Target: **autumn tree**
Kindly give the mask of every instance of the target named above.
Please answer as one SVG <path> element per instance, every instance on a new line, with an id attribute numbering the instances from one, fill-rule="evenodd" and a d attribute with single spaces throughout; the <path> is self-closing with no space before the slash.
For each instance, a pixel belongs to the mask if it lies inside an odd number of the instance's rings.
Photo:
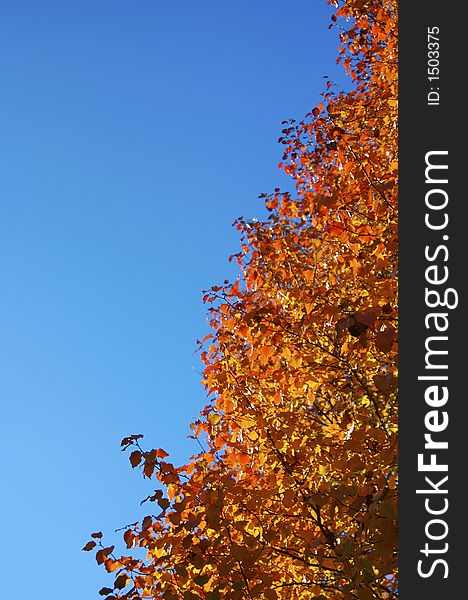
<path id="1" fill-rule="evenodd" d="M 333 21 L 342 32 L 338 58 L 350 76 L 351 91 L 339 91 L 329 82 L 322 100 L 302 122 L 288 121 L 283 131 L 284 158 L 280 166 L 295 180 L 296 194 L 276 192 L 264 197 L 269 217 L 263 222 L 236 221 L 243 238 L 242 250 L 233 257 L 240 265 L 238 280 L 211 288 L 204 299 L 209 308 L 212 333 L 200 344 L 209 403 L 191 427 L 203 450 L 182 467 L 174 467 L 163 450 L 144 450 L 139 434 L 123 439 L 123 448 L 129 448 L 131 465 L 161 484 L 149 499 L 152 512 L 140 523 L 128 527 L 123 535 L 128 554 L 121 556 L 103 543 L 98 532 L 86 546 L 115 578 L 111 587 L 100 590 L 109 600 L 137 598 L 192 599 L 335 599 L 384 600 L 398 596 L 396 571 L 397 431 L 396 371 L 397 298 L 397 1 L 348 0 L 338 5 Z"/>

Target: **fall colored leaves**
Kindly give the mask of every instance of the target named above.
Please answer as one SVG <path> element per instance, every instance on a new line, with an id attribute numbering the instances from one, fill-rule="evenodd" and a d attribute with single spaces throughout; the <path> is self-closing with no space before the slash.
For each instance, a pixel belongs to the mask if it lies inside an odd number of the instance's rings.
<path id="1" fill-rule="evenodd" d="M 209 402 L 191 428 L 202 449 L 186 466 L 174 467 L 163 450 L 144 450 L 140 435 L 126 437 L 121 444 L 130 450 L 130 464 L 158 482 L 158 488 L 147 500 L 154 507 L 150 516 L 125 528 L 124 541 L 130 555 L 114 556 L 114 546 L 105 547 L 97 533 L 84 549 L 97 551 L 96 560 L 116 576 L 113 587 L 100 590 L 107 600 L 137 598 L 231 600 L 247 598 L 286 599 L 389 599 L 397 596 L 396 561 L 397 440 L 396 364 L 397 348 L 397 131 L 396 127 L 397 69 L 396 2 L 349 0 L 337 6 L 336 20 L 344 17 L 339 56 L 355 84 L 350 92 L 339 92 L 329 83 L 321 101 L 302 122 L 287 121 L 280 141 L 285 147 L 281 167 L 296 180 L 296 197 L 278 190 L 264 198 L 270 217 L 264 222 L 235 222 L 243 238 L 242 251 L 233 257 L 241 267 L 238 281 L 211 288 L 205 295 L 212 331 L 200 344 Z"/>

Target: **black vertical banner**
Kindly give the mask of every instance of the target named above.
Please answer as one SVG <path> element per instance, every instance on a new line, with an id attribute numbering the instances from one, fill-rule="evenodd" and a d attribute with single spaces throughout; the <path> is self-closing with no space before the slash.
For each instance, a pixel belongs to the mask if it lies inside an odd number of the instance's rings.
<path id="1" fill-rule="evenodd" d="M 465 543 L 467 536 L 467 479 L 465 462 L 468 444 L 465 379 L 468 374 L 465 357 L 466 329 L 463 316 L 466 306 L 465 263 L 468 238 L 464 218 L 467 195 L 461 184 L 466 172 L 466 109 L 463 88 L 466 70 L 463 58 L 465 5 L 427 0 L 423 2 L 400 1 L 399 12 L 399 210 L 400 372 L 399 387 L 400 477 L 399 534 L 400 580 L 399 597 L 405 600 L 421 597 L 425 600 L 468 597 L 463 575 L 468 572 L 468 561 Z"/>

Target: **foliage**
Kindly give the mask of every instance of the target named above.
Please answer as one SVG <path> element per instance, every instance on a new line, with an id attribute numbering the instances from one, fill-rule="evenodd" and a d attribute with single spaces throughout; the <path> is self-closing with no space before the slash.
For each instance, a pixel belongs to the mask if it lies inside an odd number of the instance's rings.
<path id="1" fill-rule="evenodd" d="M 96 560 L 116 577 L 112 588 L 103 588 L 100 593 L 108 598 L 221 599 L 384 599 L 396 597 L 397 407 L 396 401 L 397 301 L 397 1 L 349 0 L 337 7 L 333 20 L 343 28 L 338 56 L 353 81 L 351 92 L 337 91 L 329 82 L 322 102 L 301 122 L 287 121 L 283 131 L 284 159 L 280 166 L 295 179 L 296 195 L 277 191 L 264 197 L 270 215 L 265 222 L 235 222 L 243 237 L 242 251 L 235 256 L 241 272 L 237 282 L 212 287 L 203 300 L 209 305 L 212 332 L 201 344 L 204 378 L 210 401 L 191 428 L 204 449 L 185 466 L 174 468 L 163 449 L 144 451 L 139 436 L 130 436 L 121 443 L 131 449 L 130 464 L 163 485 L 149 499 L 156 507 L 155 514 L 127 528 L 123 537 L 131 555 L 116 557 L 113 546 L 105 547 L 98 532 L 84 549 L 97 549 Z M 137 548 L 144 548 L 148 555 L 142 559 Z"/>

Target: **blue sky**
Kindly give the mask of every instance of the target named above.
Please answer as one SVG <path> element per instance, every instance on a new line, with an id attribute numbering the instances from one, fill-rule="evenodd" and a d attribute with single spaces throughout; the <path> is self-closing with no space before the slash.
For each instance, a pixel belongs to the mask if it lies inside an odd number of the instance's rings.
<path id="1" fill-rule="evenodd" d="M 134 471 L 118 448 L 122 436 L 144 432 L 147 446 L 165 447 L 179 464 L 195 451 L 188 425 L 205 403 L 194 341 L 208 332 L 201 290 L 236 274 L 226 257 L 238 250 L 238 235 L 230 226 L 236 216 L 263 217 L 259 194 L 287 184 L 287 178 L 276 167 L 283 151 L 277 143 L 283 118 L 299 118 L 319 102 L 325 75 L 342 80 L 335 66 L 338 38 L 327 28 L 330 12 L 324 1 L 300 0 L 294 3 L 261 0 L 161 2 L 157 0 L 7 0 L 2 3 L 0 26 L 2 93 L 0 99 L 0 392 L 3 429 L 2 468 L 5 485 L 0 501 L 5 599 L 27 594 L 45 600 L 94 598 L 108 580 L 91 555 L 80 551 L 90 532 L 101 528 L 112 541 L 113 530 L 146 514 L 137 504 L 153 488 Z"/>

